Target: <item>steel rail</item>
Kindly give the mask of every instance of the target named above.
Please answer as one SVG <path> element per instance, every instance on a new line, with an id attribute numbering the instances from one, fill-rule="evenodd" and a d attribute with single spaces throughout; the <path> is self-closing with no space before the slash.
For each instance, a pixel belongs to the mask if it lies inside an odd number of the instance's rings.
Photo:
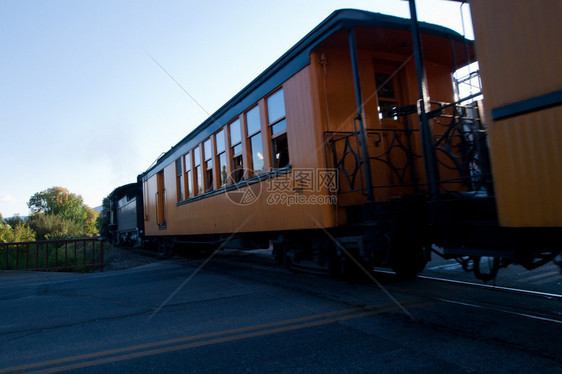
<path id="1" fill-rule="evenodd" d="M 562 294 L 555 294 L 537 291 L 527 290 L 494 285 L 482 284 L 471 282 L 455 280 L 451 279 L 434 277 L 422 275 L 417 275 L 416 278 L 436 281 L 446 283 L 458 284 L 478 288 L 500 291 L 508 293 L 522 294 L 523 295 L 540 297 L 550 299 L 562 299 Z M 378 268 L 373 271 L 380 273 L 395 275 L 394 271 L 380 269 Z"/>
<path id="2" fill-rule="evenodd" d="M 540 314 L 536 313 L 523 312 L 489 305 L 484 305 L 476 303 L 459 301 L 440 298 L 429 298 L 433 300 L 451 304 L 464 306 L 473 308 L 489 310 L 493 311 L 507 314 L 515 316 L 533 319 L 549 322 L 560 324 L 562 324 L 562 320 L 560 319 L 550 318 Z"/>
<path id="3" fill-rule="evenodd" d="M 474 287 L 505 292 L 508 293 L 522 294 L 523 295 L 540 297 L 550 299 L 562 299 L 562 294 L 555 294 L 537 291 L 528 290 L 508 287 L 492 285 L 475 283 L 471 282 L 454 280 L 450 279 L 418 275 L 417 278 L 425 279 L 447 283 L 459 284 Z"/>
<path id="4" fill-rule="evenodd" d="M 513 308 L 496 305 L 483 304 L 478 302 L 466 300 L 455 300 L 433 296 L 419 296 L 438 302 L 497 312 L 519 317 L 527 318 L 551 323 L 562 324 L 562 320 L 559 315 L 553 314 L 548 314 L 526 310 L 521 310 L 517 308 Z M 418 275 L 417 278 L 421 279 L 464 286 L 508 293 L 541 298 L 551 300 L 562 300 L 562 295 L 507 287 L 489 285 L 463 281 L 454 280 L 450 279 Z M 391 271 L 375 269 L 376 272 L 388 274 L 396 274 Z"/>

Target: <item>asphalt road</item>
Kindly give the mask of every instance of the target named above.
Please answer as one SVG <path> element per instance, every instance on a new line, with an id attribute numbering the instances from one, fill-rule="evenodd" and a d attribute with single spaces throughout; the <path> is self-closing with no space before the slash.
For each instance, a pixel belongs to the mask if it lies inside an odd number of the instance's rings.
<path id="1" fill-rule="evenodd" d="M 91 274 L 55 274 L 0 273 L 0 372 L 152 373 L 405 373 L 562 373 L 562 316 L 561 300 L 535 298 L 437 283 L 426 280 L 403 281 L 386 274 L 376 275 L 378 284 L 354 284 L 312 275 L 292 273 L 257 254 L 218 255 L 209 261 L 173 259 L 123 271 Z"/>

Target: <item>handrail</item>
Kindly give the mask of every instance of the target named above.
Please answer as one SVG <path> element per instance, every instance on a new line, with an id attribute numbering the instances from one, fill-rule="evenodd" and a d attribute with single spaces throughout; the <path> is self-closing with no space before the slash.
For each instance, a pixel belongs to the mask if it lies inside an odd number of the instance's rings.
<path id="1" fill-rule="evenodd" d="M 436 155 L 437 167 L 436 184 L 441 195 L 462 191 L 480 191 L 492 196 L 493 190 L 486 143 L 487 131 L 477 114 L 477 108 L 473 106 L 461 106 L 456 103 L 431 103 L 440 107 L 427 113 L 432 119 L 432 147 Z M 403 190 L 397 191 L 395 195 L 427 193 L 427 179 L 420 180 L 421 163 L 424 157 L 419 146 L 420 134 L 419 128 L 409 128 L 408 115 L 413 114 L 413 106 L 396 108 L 396 115 L 404 118 L 404 128 L 396 129 L 367 129 L 366 133 L 369 152 L 369 161 L 374 170 L 379 170 L 379 174 L 373 172 L 371 189 L 410 187 L 408 193 Z M 359 192 L 366 193 L 367 188 L 363 180 L 360 143 L 355 141 L 359 135 L 359 131 L 326 131 L 324 135 L 326 166 L 338 169 L 340 181 L 340 193 Z M 386 172 L 381 174 L 381 165 Z"/>

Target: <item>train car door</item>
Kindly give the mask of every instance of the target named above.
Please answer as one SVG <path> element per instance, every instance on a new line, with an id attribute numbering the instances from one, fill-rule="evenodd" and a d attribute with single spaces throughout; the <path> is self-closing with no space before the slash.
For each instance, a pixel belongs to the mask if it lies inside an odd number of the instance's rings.
<path id="1" fill-rule="evenodd" d="M 156 203 L 157 223 L 160 228 L 165 228 L 166 224 L 165 217 L 165 191 L 164 174 L 164 170 L 157 173 L 157 184 Z"/>
<path id="2" fill-rule="evenodd" d="M 408 117 L 400 116 L 396 109 L 404 106 L 406 93 L 406 78 L 402 61 L 389 61 L 376 59 L 374 69 L 376 93 L 380 131 L 373 131 L 370 135 L 371 146 L 375 145 L 373 151 L 376 161 L 371 165 L 374 172 L 374 186 L 378 188 L 378 199 L 383 200 L 413 193 L 418 182 L 416 162 L 416 153 L 414 144 L 417 140 L 413 124 L 408 122 Z"/>

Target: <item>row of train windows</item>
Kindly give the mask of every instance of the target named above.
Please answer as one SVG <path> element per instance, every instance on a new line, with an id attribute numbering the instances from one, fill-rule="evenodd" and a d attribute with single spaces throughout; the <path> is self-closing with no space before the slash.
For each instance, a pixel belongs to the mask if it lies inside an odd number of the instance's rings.
<path id="1" fill-rule="evenodd" d="M 213 190 L 227 185 L 236 183 L 259 174 L 265 171 L 265 151 L 271 154 L 271 166 L 275 169 L 289 165 L 289 155 L 287 137 L 287 125 L 285 115 L 285 108 L 284 91 L 280 89 L 247 111 L 176 161 L 177 200 L 181 201 Z M 267 135 L 262 132 L 261 110 L 267 111 Z"/>

